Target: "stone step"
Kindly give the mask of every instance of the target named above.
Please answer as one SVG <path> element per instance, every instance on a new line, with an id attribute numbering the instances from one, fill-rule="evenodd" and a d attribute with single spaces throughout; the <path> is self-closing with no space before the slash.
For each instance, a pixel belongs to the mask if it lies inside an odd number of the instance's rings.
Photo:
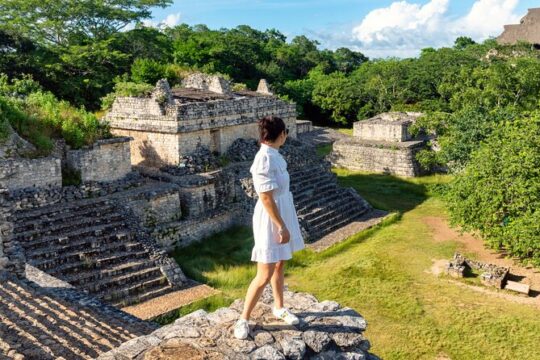
<path id="1" fill-rule="evenodd" d="M 175 290 L 170 286 L 157 287 L 146 289 L 147 290 L 136 295 L 129 296 L 115 301 L 113 300 L 111 304 L 118 307 L 125 307 L 134 304 L 143 302 L 169 293 Z"/>
<path id="2" fill-rule="evenodd" d="M 346 213 L 337 214 L 333 217 L 322 223 L 315 226 L 312 230 L 313 233 L 318 235 L 319 238 L 339 228 L 344 226 L 361 217 L 368 210 L 360 208 L 356 210 Z"/>
<path id="3" fill-rule="evenodd" d="M 94 357 L 107 350 L 107 347 L 90 342 L 87 338 L 76 331 L 78 329 L 75 325 L 70 328 L 65 325 L 68 321 L 70 316 L 64 316 L 64 319 L 54 319 L 58 316 L 55 309 L 43 303 L 36 303 L 33 299 L 21 296 L 18 292 L 6 290 L 6 286 L 0 289 L 0 303 L 5 304 L 4 302 L 8 303 L 8 313 L 2 312 L 5 316 L 2 322 L 6 321 L 16 323 L 19 335 L 32 341 L 47 339 L 47 346 L 55 353 L 64 353 L 69 354 L 69 358 L 78 359 L 82 359 L 90 357 Z M 65 326 L 58 326 L 59 323 Z M 57 315 L 53 318 L 52 314 Z"/>
<path id="4" fill-rule="evenodd" d="M 100 291 L 105 288 L 113 290 L 119 286 L 126 284 L 134 284 L 139 283 L 143 281 L 147 281 L 158 278 L 162 278 L 163 275 L 159 267 L 153 266 L 147 268 L 118 275 L 101 278 L 100 280 L 94 281 L 81 286 L 85 290 L 89 291 L 91 293 L 95 293 Z"/>
<path id="5" fill-rule="evenodd" d="M 342 189 L 335 187 L 330 187 L 320 191 L 322 192 L 315 191 L 315 194 L 310 197 L 306 197 L 302 199 L 297 202 L 296 207 L 299 211 L 306 212 L 310 207 L 319 206 L 326 206 L 336 194 L 342 192 Z"/>
<path id="6" fill-rule="evenodd" d="M 36 228 L 30 230 L 18 232 L 15 233 L 15 238 L 20 239 L 30 240 L 45 235 L 58 235 L 62 236 L 64 233 L 91 226 L 96 226 L 100 224 L 105 224 L 122 220 L 123 218 L 120 214 L 112 213 L 107 216 L 97 217 L 79 218 L 70 222 L 64 222 L 50 227 Z"/>
<path id="7" fill-rule="evenodd" d="M 37 359 L 42 360 L 63 358 L 68 359 L 84 359 L 95 358 L 101 354 L 108 351 L 133 338 L 147 333 L 151 331 L 149 326 L 141 322 L 136 324 L 128 322 L 125 318 L 109 311 L 103 312 L 78 302 L 68 302 L 49 293 L 43 293 L 39 287 L 30 286 L 27 281 L 4 276 L 0 282 L 0 353 L 10 353 L 9 359 L 17 358 L 17 354 L 23 355 L 27 359 Z"/>
<path id="8" fill-rule="evenodd" d="M 66 204 L 65 202 L 29 210 L 19 210 L 14 214 L 18 221 L 30 221 L 34 219 L 39 219 L 43 216 L 52 217 L 50 216 L 67 215 L 72 212 L 77 212 L 85 210 L 87 208 L 94 208 L 113 204 L 110 200 L 103 198 L 97 198 L 95 199 L 75 200 Z"/>
<path id="9" fill-rule="evenodd" d="M 37 230 L 41 230 L 45 228 L 53 227 L 59 224 L 69 223 L 73 219 L 91 218 L 98 217 L 103 217 L 115 211 L 115 209 L 112 205 L 106 204 L 99 206 L 89 206 L 85 208 L 72 210 L 66 213 L 58 213 L 54 215 L 43 215 L 37 218 L 29 219 L 16 219 L 14 232 L 16 233 Z"/>
<path id="10" fill-rule="evenodd" d="M 130 251 L 126 252 L 120 252 L 106 257 L 96 258 L 92 259 L 92 263 L 81 261 L 62 264 L 61 265 L 49 268 L 41 268 L 39 269 L 45 271 L 51 275 L 64 279 L 64 277 L 71 273 L 82 272 L 91 270 L 94 271 L 101 271 L 112 266 L 120 263 L 139 259 L 139 260 L 143 259 L 148 260 L 149 255 L 147 250 L 135 252 Z"/>
<path id="11" fill-rule="evenodd" d="M 16 237 L 24 249 L 29 249 L 46 246 L 50 246 L 50 244 L 55 242 L 60 244 L 69 242 L 70 239 L 76 237 L 100 236 L 103 234 L 107 234 L 122 231 L 126 229 L 126 223 L 122 220 L 121 220 L 95 226 L 81 228 L 57 235 L 47 235 L 39 237 L 35 239 L 27 239 Z"/>
<path id="12" fill-rule="evenodd" d="M 338 184 L 335 176 L 332 172 L 331 174 L 318 172 L 318 173 L 307 176 L 298 180 L 292 180 L 290 186 L 293 189 L 312 188 L 324 184 L 328 183 L 333 184 Z"/>
<path id="13" fill-rule="evenodd" d="M 336 188 L 335 191 L 331 191 L 321 198 L 318 197 L 317 199 L 310 202 L 299 204 L 299 207 L 297 209 L 298 214 L 301 215 L 311 212 L 314 208 L 319 207 L 326 207 L 334 201 L 344 195 L 340 188 Z"/>
<path id="14" fill-rule="evenodd" d="M 110 254 L 116 251 L 129 252 L 143 251 L 144 249 L 141 243 L 137 242 L 122 243 L 116 242 L 118 243 L 112 243 L 97 247 L 87 246 L 81 246 L 78 250 L 66 251 L 61 252 L 60 254 L 56 252 L 51 252 L 47 253 L 43 251 L 38 255 L 31 253 L 27 253 L 27 259 L 31 260 L 32 264 L 37 267 L 43 266 L 50 268 L 47 264 L 56 263 L 65 263 L 83 261 L 85 257 L 89 260 L 94 258 L 102 254 Z M 84 242 L 83 245 L 87 245 Z"/>
<path id="15" fill-rule="evenodd" d="M 109 289 L 94 293 L 93 295 L 98 298 L 113 304 L 122 303 L 130 305 L 136 302 L 141 302 L 145 300 L 145 296 L 149 298 L 156 294 L 161 292 L 165 289 L 171 290 L 172 288 L 168 282 L 167 278 L 164 276 L 155 278 L 133 284 L 126 284 L 113 288 L 115 290 Z"/>
<path id="16" fill-rule="evenodd" d="M 36 260 L 53 256 L 58 256 L 59 253 L 64 254 L 76 251 L 80 252 L 83 249 L 95 249 L 107 246 L 111 244 L 115 244 L 118 246 L 124 244 L 131 244 L 133 239 L 133 234 L 125 231 L 117 234 L 108 234 L 100 236 L 96 236 L 82 237 L 79 239 L 65 243 L 56 242 L 47 247 L 43 247 L 34 249 L 30 249 L 26 251 L 26 256 Z"/>
<path id="17" fill-rule="evenodd" d="M 357 201 L 351 197 L 343 196 L 344 197 L 339 197 L 334 201 L 302 217 L 311 224 L 315 224 L 320 222 L 323 217 L 329 213 L 340 212 L 348 212 L 348 210 L 358 205 Z"/>
<path id="18" fill-rule="evenodd" d="M 335 184 L 327 183 L 319 186 L 315 188 L 303 189 L 292 193 L 296 203 L 302 203 L 306 201 L 312 200 L 314 196 L 318 197 L 323 194 L 336 188 Z"/>

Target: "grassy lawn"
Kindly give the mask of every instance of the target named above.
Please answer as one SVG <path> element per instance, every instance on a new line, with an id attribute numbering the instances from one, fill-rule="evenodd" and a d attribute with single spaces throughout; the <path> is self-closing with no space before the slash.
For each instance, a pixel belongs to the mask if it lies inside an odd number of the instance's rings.
<path id="1" fill-rule="evenodd" d="M 353 187 L 376 207 L 394 212 L 394 216 L 376 228 L 354 235 L 342 243 L 318 255 L 307 249 L 297 253 L 288 264 L 286 280 L 291 289 L 311 293 L 321 300 L 330 299 L 355 309 L 368 320 L 367 336 L 373 344 L 372 352 L 385 359 L 540 359 L 540 311 L 530 306 L 515 304 L 506 300 L 479 293 L 428 273 L 434 259 L 450 259 L 459 244 L 453 241 L 437 242 L 423 219 L 430 216 L 446 217 L 442 201 L 430 190 L 447 181 L 448 177 L 432 176 L 409 180 L 395 177 L 351 172 L 335 168 L 341 185 Z M 221 290 L 221 294 L 194 304 L 179 311 L 179 315 L 201 308 L 210 310 L 227 305 L 236 298 L 243 297 L 248 284 L 255 272 L 255 265 L 249 261 L 253 238 L 251 228 L 236 228 L 174 253 L 175 257 L 189 276 Z"/>

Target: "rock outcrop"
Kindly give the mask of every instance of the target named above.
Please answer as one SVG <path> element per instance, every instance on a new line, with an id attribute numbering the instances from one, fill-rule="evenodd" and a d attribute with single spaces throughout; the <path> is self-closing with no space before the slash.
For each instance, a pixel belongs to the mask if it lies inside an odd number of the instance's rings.
<path id="1" fill-rule="evenodd" d="M 311 359 L 379 359 L 369 353 L 370 343 L 363 335 L 367 325 L 365 319 L 351 308 L 343 307 L 333 301 L 319 301 L 314 297 L 306 293 L 297 293 L 285 290 L 285 303 L 300 319 L 300 324 L 296 326 L 289 326 L 273 317 L 271 309 L 272 305 L 271 287 L 267 287 L 253 312 L 250 322 L 250 336 L 245 340 L 239 340 L 233 337 L 234 325 L 243 307 L 243 300 L 237 300 L 227 308 L 221 308 L 212 313 L 199 310 L 177 320 L 172 324 L 163 327 L 146 336 L 130 340 L 119 347 L 100 356 L 100 360 L 133 359 L 159 360 L 170 359 Z"/>

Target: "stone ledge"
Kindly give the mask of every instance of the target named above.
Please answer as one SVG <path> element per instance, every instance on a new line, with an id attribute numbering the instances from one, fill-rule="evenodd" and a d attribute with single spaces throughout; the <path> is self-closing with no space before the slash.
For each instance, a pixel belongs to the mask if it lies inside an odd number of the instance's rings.
<path id="1" fill-rule="evenodd" d="M 245 340 L 239 340 L 233 337 L 234 325 L 243 307 L 243 300 L 236 300 L 229 308 L 221 308 L 210 314 L 201 309 L 177 320 L 172 324 L 163 327 L 148 335 L 131 340 L 98 358 L 102 360 L 131 359 L 281 359 L 360 359 L 374 360 L 379 358 L 369 353 L 370 343 L 363 335 L 367 325 L 365 319 L 351 308 L 343 307 L 332 301 L 319 301 L 312 295 L 285 290 L 284 295 L 285 304 L 300 318 L 300 324 L 296 326 L 289 326 L 274 318 L 271 311 L 272 301 L 272 291 L 268 285 L 253 311 L 250 323 L 250 336 Z"/>

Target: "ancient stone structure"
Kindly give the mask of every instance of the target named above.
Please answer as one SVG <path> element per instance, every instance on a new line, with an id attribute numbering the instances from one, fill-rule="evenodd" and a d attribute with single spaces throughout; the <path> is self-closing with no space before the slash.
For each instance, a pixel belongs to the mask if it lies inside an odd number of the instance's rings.
<path id="1" fill-rule="evenodd" d="M 377 172 L 411 177 L 419 175 L 422 171 L 415 157 L 417 152 L 425 146 L 425 141 L 421 139 L 413 140 L 407 129 L 421 114 L 417 113 L 383 113 L 373 118 L 354 123 L 353 137 L 334 142 L 332 153 L 328 156 L 334 166 L 363 171 Z"/>
<path id="2" fill-rule="evenodd" d="M 148 334 L 157 329 L 155 324 L 141 320 L 77 291 L 68 284 L 50 277 L 36 269 L 28 266 L 24 277 L 17 277 L 12 272 L 0 270 L 0 359 L 31 359 L 50 360 L 63 358 L 73 360 L 94 358 L 105 352 L 110 350 L 131 339 Z"/>
<path id="3" fill-rule="evenodd" d="M 312 131 L 312 122 L 308 120 L 297 120 L 296 124 L 297 126 L 297 134 L 299 135 L 303 133 L 307 133 Z"/>
<path id="4" fill-rule="evenodd" d="M 249 91 L 232 92 L 227 81 L 219 77 L 200 74 L 194 74 L 184 80 L 184 87 L 170 90 L 166 81 L 160 81 L 150 97 L 120 97 L 115 100 L 111 110 L 105 118 L 109 123 L 113 134 L 132 137 L 131 150 L 132 164 L 159 167 L 166 165 L 178 165 L 183 156 L 195 151 L 198 146 L 203 146 L 217 153 L 224 153 L 237 138 L 258 138 L 257 120 L 266 115 L 275 115 L 281 117 L 290 129 L 290 137 L 296 137 L 296 116 L 295 105 L 287 103 L 266 93 Z"/>
<path id="5" fill-rule="evenodd" d="M 14 190 L 32 187 L 36 188 L 51 187 L 58 187 L 62 185 L 61 160 L 53 157 L 44 157 L 46 158 L 29 159 L 21 158 L 0 160 L 0 188 L 5 188 Z"/>
<path id="6" fill-rule="evenodd" d="M 515 44 L 519 41 L 524 41 L 532 44 L 539 48 L 540 48 L 540 8 L 533 8 L 528 10 L 528 14 L 520 20 L 520 24 L 504 25 L 504 31 L 497 39 L 498 44 Z"/>
<path id="7" fill-rule="evenodd" d="M 351 188 L 341 188 L 327 161 L 318 156 L 313 146 L 295 139 L 297 131 L 294 106 L 272 96 L 268 83 L 262 81 L 257 92 L 243 91 L 233 92 L 228 82 L 212 76 L 195 75 L 186 79 L 184 88 L 171 90 L 166 81 L 159 81 L 149 98 L 119 98 L 108 116 L 114 131 L 126 137 L 102 140 L 80 150 L 67 150 L 60 140 L 52 157 L 32 160 L 18 156 L 0 160 L 0 269 L 9 288 L 0 286 L 0 311 L 0 317 L 10 325 L 0 333 L 0 355 L 48 358 L 92 358 L 133 337 L 147 334 L 155 327 L 143 325 L 116 309 L 172 294 L 193 284 L 166 252 L 191 243 L 235 225 L 250 225 L 256 198 L 249 169 L 258 149 L 256 120 L 271 113 L 283 118 L 290 129 L 290 136 L 280 151 L 287 160 L 292 192 L 305 241 L 312 242 L 370 213 L 374 209 Z M 279 329 L 261 333 L 242 345 L 220 334 L 212 338 L 224 352 L 215 356 L 236 358 L 264 358 L 326 358 L 367 359 L 368 344 L 361 335 L 363 319 L 349 309 L 341 309 L 336 303 L 319 303 L 307 295 L 286 294 L 301 303 L 296 309 L 303 312 L 304 326 L 298 331 Z M 77 186 L 62 186 L 62 166 L 80 171 L 82 184 Z M 212 325 L 231 327 L 219 319 L 221 313 L 235 311 L 234 307 L 203 318 L 216 320 Z M 77 316 L 96 318 L 97 324 L 72 324 Z M 111 316 L 110 329 L 99 321 L 98 311 Z M 155 335 L 133 343 L 139 348 L 149 340 L 164 339 Z M 304 135 L 309 134 L 311 122 L 298 124 Z M 26 337 L 19 348 L 12 340 L 18 336 Z M 189 347 L 193 354 L 215 350 Z M 268 305 L 260 304 L 264 320 L 268 315 Z M 308 306 L 322 310 L 321 314 L 308 314 Z M 148 351 L 153 354 L 164 349 L 160 340 L 158 348 Z M 208 341 L 207 334 L 201 334 L 198 341 Z M 74 330 L 77 336 L 68 336 L 67 328 Z M 291 335 L 295 347 L 286 347 Z M 51 328 L 41 338 L 38 332 Z M 232 353 L 229 346 L 238 346 Z M 29 303 L 34 296 L 37 304 Z"/>
<path id="8" fill-rule="evenodd" d="M 132 171 L 131 167 L 130 146 L 130 138 L 116 138 L 99 140 L 90 146 L 84 147 L 81 149 L 67 151 L 67 166 L 79 172 L 81 177 L 81 182 L 103 182 L 114 181 L 123 178 Z"/>
<path id="9" fill-rule="evenodd" d="M 298 326 L 288 326 L 273 317 L 271 312 L 272 296 L 270 287 L 266 287 L 261 300 L 256 306 L 251 321 L 250 336 L 245 340 L 239 340 L 233 337 L 233 327 L 240 314 L 243 304 L 243 300 L 236 300 L 229 308 L 222 308 L 210 313 L 200 310 L 176 320 L 174 324 L 164 326 L 150 334 L 128 341 L 119 347 L 100 356 L 99 360 L 140 359 L 154 360 L 163 359 L 229 359 L 233 360 L 250 359 L 273 360 L 286 359 L 354 359 L 377 360 L 377 357 L 369 353 L 370 343 L 363 334 L 367 326 L 366 321 L 353 309 L 341 306 L 333 301 L 319 301 L 311 295 L 304 293 L 296 293 L 286 290 L 284 294 L 285 305 L 290 307 L 299 317 L 301 321 Z"/>
<path id="10" fill-rule="evenodd" d="M 14 225 L 13 240 L 23 249 L 26 262 L 95 296 L 118 306 L 125 306 L 158 296 L 182 287 L 187 280 L 176 263 L 170 259 L 141 224 L 151 221 L 158 213 L 165 219 L 175 218 L 180 206 L 176 188 L 167 184 L 148 183 L 145 179 L 136 174 L 115 183 L 82 187 L 66 187 L 59 189 L 44 189 L 40 191 L 12 193 L 11 202 L 14 206 L 12 221 Z"/>
<path id="11" fill-rule="evenodd" d="M 480 276 L 482 284 L 494 287 L 501 289 L 505 286 L 508 274 L 509 274 L 509 268 L 497 266 L 498 265 L 484 263 L 466 258 L 459 253 L 455 253 L 453 259 L 449 263 L 446 270 L 446 273 L 451 276 L 458 278 L 464 278 L 467 268 L 477 270 L 483 272 Z"/>

